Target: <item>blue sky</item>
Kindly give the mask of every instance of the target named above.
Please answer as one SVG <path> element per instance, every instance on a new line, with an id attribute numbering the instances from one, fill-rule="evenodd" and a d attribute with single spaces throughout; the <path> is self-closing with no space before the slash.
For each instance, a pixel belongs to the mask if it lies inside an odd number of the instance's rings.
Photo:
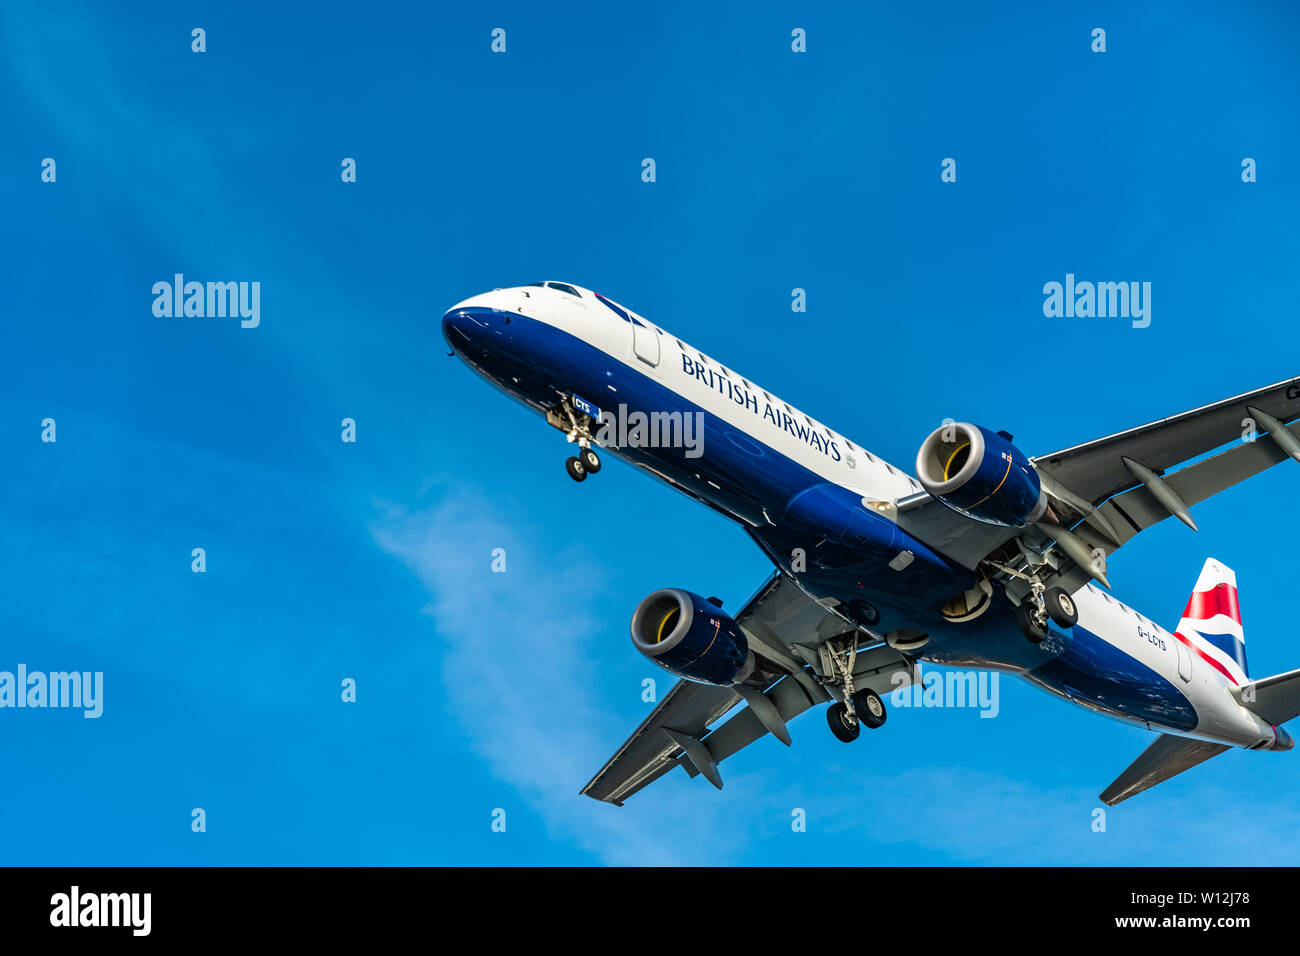
<path id="1" fill-rule="evenodd" d="M 0 352 L 1 528 L 0 669 L 104 671 L 104 712 L 0 710 L 0 815 L 11 822 L 0 862 L 30 864 L 1291 863 L 1300 849 L 1300 756 L 1233 752 L 1110 811 L 1106 833 L 1091 832 L 1096 796 L 1146 745 L 1150 735 L 1073 709 L 1006 678 L 996 720 L 968 710 L 894 710 L 886 727 L 849 748 L 832 739 L 817 711 L 794 722 L 792 751 L 768 738 L 725 763 L 723 793 L 675 772 L 619 810 L 576 793 L 645 713 L 640 681 L 660 675 L 630 647 L 626 621 L 645 592 L 674 584 L 742 603 L 767 575 L 764 559 L 738 528 L 618 463 L 579 487 L 563 473 L 563 440 L 447 358 L 437 322 L 446 307 L 478 291 L 552 277 L 609 294 L 889 460 L 909 467 L 922 438 L 946 416 L 1011 430 L 1028 454 L 1044 453 L 1300 373 L 1295 324 L 1297 20 L 1289 5 L 926 5 L 658 4 L 648 8 L 386 5 L 275 14 L 260 4 L 137 4 L 118 9 L 11 2 L 0 11 L 5 348 Z M 1253 675 L 1300 667 L 1289 609 L 1300 471 L 1282 466 L 1196 509 L 1200 534 L 1168 522 L 1113 558 L 1111 580 L 1120 596 L 1171 628 L 1207 554 L 1237 569 Z M 262 283 L 261 325 L 153 316 L 151 286 L 174 275 Z M 1043 317 L 1041 286 L 1065 276 L 1153 283 L 1152 324 Z M 958 160 L 958 182 L 939 183 L 942 158 Z M 808 313 L 790 313 L 792 288 L 807 289 Z M 340 182 L 341 158 L 357 159 L 358 182 Z M 207 29 L 207 53 L 190 52 L 191 28 Z M 1258 183 L 1241 183 L 1242 158 L 1257 159 Z M 489 52 L 492 28 L 507 30 L 507 53 Z M 1092 28 L 1107 29 L 1107 53 L 1089 51 Z M 339 441 L 342 418 L 357 420 L 358 442 Z M 490 573 L 494 547 L 506 548 L 508 573 Z M 207 573 L 190 572 L 193 547 L 207 549 Z M 790 52 L 793 28 L 807 30 L 808 53 Z M 657 183 L 640 181 L 642 158 L 656 158 Z M 43 418 L 57 420 L 57 443 L 39 441 Z M 57 182 L 40 182 L 42 158 L 57 160 Z M 207 811 L 207 833 L 190 832 L 194 807 Z M 792 809 L 807 810 L 807 833 L 791 832 Z M 357 680 L 357 703 L 339 700 L 345 677 Z"/>

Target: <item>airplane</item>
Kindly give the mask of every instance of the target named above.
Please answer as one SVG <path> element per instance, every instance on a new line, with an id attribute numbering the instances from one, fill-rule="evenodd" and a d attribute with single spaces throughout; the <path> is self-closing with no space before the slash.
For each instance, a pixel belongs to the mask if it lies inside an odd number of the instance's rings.
<path id="1" fill-rule="evenodd" d="M 474 295 L 446 311 L 441 325 L 451 351 L 491 384 L 540 415 L 577 447 L 565 468 L 576 482 L 601 471 L 600 447 L 739 524 L 775 566 L 771 575 L 735 615 L 722 611 L 722 600 L 677 587 L 655 589 L 636 607 L 629 626 L 635 649 L 680 679 L 580 793 L 617 805 L 676 767 L 721 789 L 720 762 L 769 733 L 790 746 L 790 720 L 823 703 L 831 733 L 846 743 L 886 723 L 885 695 L 919 681 L 921 662 L 1009 672 L 1075 705 L 1160 733 L 1099 797 L 1112 806 L 1232 748 L 1290 751 L 1294 740 L 1281 725 L 1300 714 L 1300 669 L 1255 680 L 1249 678 L 1235 573 L 1214 558 L 1207 560 L 1173 633 L 1110 595 L 1106 559 L 1139 533 L 1172 516 L 1195 531 L 1192 506 L 1288 458 L 1300 459 L 1300 376 L 1064 450 L 1028 458 L 1005 432 L 947 419 L 921 442 L 912 477 L 612 299 L 576 284 L 546 281 Z"/>

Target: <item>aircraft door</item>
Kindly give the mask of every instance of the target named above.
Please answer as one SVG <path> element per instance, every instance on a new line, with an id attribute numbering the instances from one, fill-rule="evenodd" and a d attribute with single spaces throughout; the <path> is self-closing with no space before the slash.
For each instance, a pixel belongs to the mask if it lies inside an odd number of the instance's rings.
<path id="1" fill-rule="evenodd" d="M 1192 675 L 1192 663 L 1191 654 L 1187 647 L 1180 641 L 1175 638 L 1174 641 L 1177 654 L 1178 668 L 1179 676 L 1186 682 L 1190 682 Z"/>
<path id="2" fill-rule="evenodd" d="M 634 319 L 632 323 L 634 353 L 639 360 L 653 367 L 658 367 L 660 360 L 660 348 L 659 333 L 655 330 Z"/>

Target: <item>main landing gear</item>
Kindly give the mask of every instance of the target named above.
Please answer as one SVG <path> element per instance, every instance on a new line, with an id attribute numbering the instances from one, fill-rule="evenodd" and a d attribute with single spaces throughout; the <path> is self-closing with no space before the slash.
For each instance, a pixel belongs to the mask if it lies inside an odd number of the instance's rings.
<path id="1" fill-rule="evenodd" d="M 575 409 L 571 399 L 567 396 L 562 395 L 558 408 L 547 411 L 548 422 L 566 433 L 567 440 L 580 446 L 578 454 L 567 459 L 565 464 L 567 472 L 574 481 L 580 482 L 585 480 L 588 475 L 598 473 L 601 468 L 601 461 L 595 450 L 591 447 L 593 436 L 591 431 L 592 421 L 591 417 Z"/>
<path id="2" fill-rule="evenodd" d="M 1059 587 L 1047 587 L 1038 569 L 1047 564 L 1046 560 L 1026 547 L 1023 542 L 1018 542 L 1023 556 L 1029 567 L 1027 572 L 987 558 L 987 564 L 1001 573 L 1028 583 L 1029 593 L 1023 597 L 1015 612 L 1017 625 L 1027 640 L 1036 645 L 1041 643 L 1047 636 L 1050 622 L 1065 630 L 1072 628 L 1078 623 L 1078 609 L 1070 593 Z"/>
<path id="3" fill-rule="evenodd" d="M 1016 610 L 1016 621 L 1023 634 L 1031 643 L 1038 644 L 1047 636 L 1049 619 L 1063 629 L 1068 629 L 1077 624 L 1078 614 L 1076 605 L 1069 593 L 1058 587 L 1044 589 L 1040 586 L 1035 586 L 1030 596 L 1026 598 Z"/>
<path id="4" fill-rule="evenodd" d="M 878 728 L 885 723 L 887 716 L 883 700 L 875 692 L 865 689 L 851 695 L 849 699 L 853 705 L 852 713 L 844 702 L 833 703 L 827 710 L 827 718 L 831 731 L 842 742 L 852 742 L 859 737 L 862 726 L 872 729 Z"/>
<path id="5" fill-rule="evenodd" d="M 866 688 L 855 691 L 853 673 L 857 652 L 857 631 L 843 637 L 842 645 L 834 639 L 826 642 L 826 658 L 831 665 L 822 681 L 829 685 L 839 684 L 837 690 L 841 699 L 827 708 L 827 720 L 833 734 L 842 742 L 851 742 L 857 739 L 863 725 L 872 730 L 883 725 L 887 716 L 884 702 L 877 693 Z"/>

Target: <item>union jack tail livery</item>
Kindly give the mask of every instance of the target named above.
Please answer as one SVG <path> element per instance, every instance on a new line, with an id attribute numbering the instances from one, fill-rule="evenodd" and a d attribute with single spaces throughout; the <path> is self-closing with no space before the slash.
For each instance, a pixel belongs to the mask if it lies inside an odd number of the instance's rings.
<path id="1" fill-rule="evenodd" d="M 1196 654 L 1226 676 L 1233 684 L 1242 685 L 1249 681 L 1242 622 L 1240 612 L 1235 572 L 1211 557 L 1204 565 L 1175 634 Z"/>

